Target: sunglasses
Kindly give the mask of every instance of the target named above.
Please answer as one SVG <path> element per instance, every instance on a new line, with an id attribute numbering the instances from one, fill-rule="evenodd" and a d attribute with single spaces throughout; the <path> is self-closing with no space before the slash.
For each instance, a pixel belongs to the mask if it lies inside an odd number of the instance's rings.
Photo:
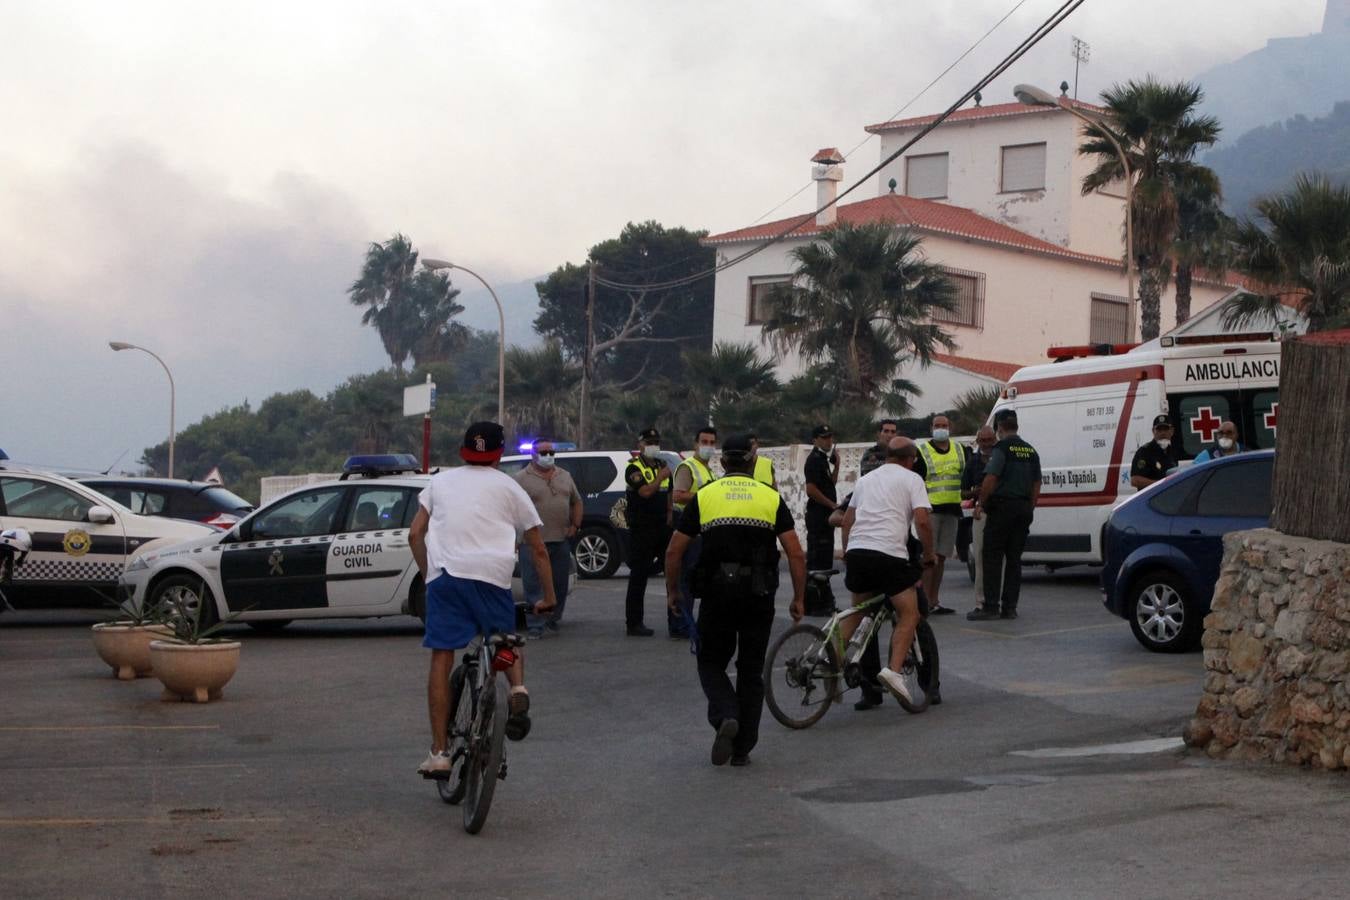
<path id="1" fill-rule="evenodd" d="M 555 457 L 555 451 L 538 451 L 536 455 L 543 457 Z"/>

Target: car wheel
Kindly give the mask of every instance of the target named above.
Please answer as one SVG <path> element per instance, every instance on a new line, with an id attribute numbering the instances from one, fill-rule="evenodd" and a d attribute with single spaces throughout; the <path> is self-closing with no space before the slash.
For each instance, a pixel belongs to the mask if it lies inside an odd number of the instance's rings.
<path id="1" fill-rule="evenodd" d="M 1164 653 L 1186 652 L 1195 646 L 1202 633 L 1204 612 L 1192 598 L 1182 580 L 1170 572 L 1156 571 L 1147 573 L 1134 580 L 1127 603 L 1131 628 L 1137 640 L 1150 651 Z"/>
<path id="2" fill-rule="evenodd" d="M 196 575 L 182 574 L 165 578 L 156 585 L 151 596 L 151 605 L 162 610 L 172 610 L 183 609 L 199 616 L 198 630 L 201 631 L 219 622 L 219 613 L 210 590 L 202 579 Z"/>
<path id="3" fill-rule="evenodd" d="M 617 537 L 613 531 L 604 527 L 591 526 L 581 529 L 576 538 L 573 553 L 579 577 L 585 579 L 607 578 L 613 575 L 621 563 L 621 554 Z"/>

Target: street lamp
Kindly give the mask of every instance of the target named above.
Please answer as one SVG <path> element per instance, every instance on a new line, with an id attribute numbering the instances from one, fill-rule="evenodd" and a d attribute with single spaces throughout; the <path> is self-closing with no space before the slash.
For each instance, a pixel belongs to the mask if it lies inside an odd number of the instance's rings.
<path id="1" fill-rule="evenodd" d="M 152 356 L 164 369 L 169 380 L 170 392 L 170 417 L 168 451 L 168 478 L 174 478 L 174 472 L 175 432 L 176 434 L 175 419 L 176 391 L 172 374 L 167 365 L 158 355 L 143 347 L 126 342 L 116 341 L 110 341 L 109 346 L 113 351 L 134 350 L 139 350 Z"/>
<path id="2" fill-rule="evenodd" d="M 1126 233 L 1126 263 L 1127 287 L 1131 316 L 1135 318 L 1134 275 L 1135 262 L 1133 250 L 1132 196 L 1134 184 L 1128 158 L 1120 144 L 1112 134 L 1109 125 L 1102 117 L 1088 114 L 1076 108 L 1064 97 L 1056 97 L 1044 90 L 1030 84 L 1017 84 L 1014 89 L 1015 98 L 1023 105 L 1059 108 L 1097 129 L 1108 140 L 1115 150 L 1122 166 L 1126 187 L 1126 209 L 1125 213 Z"/>
<path id="3" fill-rule="evenodd" d="M 496 304 L 499 316 L 498 416 L 499 420 L 505 418 L 504 393 L 504 364 L 505 342 L 504 312 L 501 302 L 492 287 L 477 273 L 463 266 L 444 260 L 423 258 L 422 265 L 430 271 L 458 269 L 464 271 L 478 280 L 489 292 Z"/>

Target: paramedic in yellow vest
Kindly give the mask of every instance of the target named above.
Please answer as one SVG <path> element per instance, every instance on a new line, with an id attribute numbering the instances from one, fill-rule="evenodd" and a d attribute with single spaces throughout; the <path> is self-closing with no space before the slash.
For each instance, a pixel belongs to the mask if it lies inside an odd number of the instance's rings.
<path id="1" fill-rule="evenodd" d="M 625 468 L 626 504 L 626 517 L 629 528 L 629 544 L 627 560 L 630 571 L 627 588 L 625 610 L 627 636 L 650 637 L 655 632 L 644 623 L 644 598 L 649 577 L 658 568 L 657 561 L 665 551 L 669 539 L 672 513 L 670 490 L 671 471 L 661 456 L 659 431 L 649 427 L 639 434 L 637 453 Z"/>
<path id="2" fill-rule="evenodd" d="M 715 427 L 705 426 L 697 430 L 694 451 L 676 467 L 672 485 L 672 500 L 677 528 L 685 507 L 701 488 L 713 481 L 715 477 L 709 466 L 716 452 L 717 434 Z M 674 640 L 690 638 L 690 624 L 693 620 L 694 606 L 690 578 L 698 559 L 701 540 L 696 536 L 690 541 L 682 562 L 682 574 L 680 585 L 682 599 L 680 610 L 668 612 L 668 629 L 670 638 Z"/>
<path id="3" fill-rule="evenodd" d="M 957 530 L 962 517 L 961 500 L 961 483 L 966 461 L 965 447 L 950 441 L 950 420 L 942 414 L 932 418 L 930 439 L 919 444 L 919 456 L 913 470 L 924 479 L 932 509 L 931 518 L 937 562 L 935 566 L 925 568 L 922 585 L 928 601 L 930 615 L 952 614 L 953 608 L 941 604 L 940 593 L 946 558 L 955 557 Z"/>
<path id="4" fill-rule="evenodd" d="M 748 436 L 728 436 L 723 443 L 721 460 L 726 475 L 701 489 L 687 505 L 665 555 L 668 608 L 678 611 L 682 599 L 679 585 L 684 553 L 693 537 L 701 537 L 703 544 L 694 582 L 699 596 L 697 670 L 708 703 L 707 718 L 715 732 L 710 761 L 715 765 L 746 766 L 757 739 L 764 698 L 764 662 L 774 618 L 774 596 L 778 585 L 779 545 L 787 556 L 793 591 L 790 613 L 795 622 L 802 617 L 807 565 L 786 504 L 776 491 L 753 478 L 753 449 Z M 736 658 L 736 678 L 734 686 L 726 668 Z"/>
<path id="5" fill-rule="evenodd" d="M 756 480 L 777 490 L 775 471 L 772 460 L 768 457 L 759 455 L 759 442 L 756 434 L 750 432 L 747 436 L 752 445 L 754 457 L 754 466 L 752 475 Z"/>

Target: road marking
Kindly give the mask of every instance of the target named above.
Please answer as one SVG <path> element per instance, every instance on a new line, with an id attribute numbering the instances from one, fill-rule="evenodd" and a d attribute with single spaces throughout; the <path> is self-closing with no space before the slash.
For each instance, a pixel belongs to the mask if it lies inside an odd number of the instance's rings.
<path id="1" fill-rule="evenodd" d="M 1108 622 L 1099 624 L 1025 633 L 1009 633 L 1004 631 L 981 628 L 963 627 L 956 629 L 965 633 L 1008 640 L 1016 640 L 1071 633 L 1083 631 L 1119 627 L 1119 622 Z"/>
<path id="2" fill-rule="evenodd" d="M 1092 746 L 1039 748 L 1034 750 L 1013 751 L 1008 754 L 1030 758 L 1066 758 L 1111 755 L 1140 755 L 1167 752 L 1181 749 L 1184 745 L 1183 739 L 1177 737 L 1140 740 L 1136 741 Z"/>
<path id="3" fill-rule="evenodd" d="M 262 817 L 248 816 L 192 819 L 184 817 L 160 817 L 91 818 L 20 818 L 0 819 L 0 827 L 93 827 L 98 826 L 139 824 L 154 825 L 181 825 L 188 822 L 199 821 L 204 824 L 214 825 L 223 824 L 258 824 L 275 823 L 285 821 L 280 817 Z"/>
<path id="4" fill-rule="evenodd" d="M 221 727 L 217 724 L 203 725 L 129 725 L 80 725 L 58 726 L 0 726 L 0 732 L 58 732 L 77 731 L 81 732 L 98 731 L 131 730 L 146 731 L 184 731 L 217 730 Z"/>

